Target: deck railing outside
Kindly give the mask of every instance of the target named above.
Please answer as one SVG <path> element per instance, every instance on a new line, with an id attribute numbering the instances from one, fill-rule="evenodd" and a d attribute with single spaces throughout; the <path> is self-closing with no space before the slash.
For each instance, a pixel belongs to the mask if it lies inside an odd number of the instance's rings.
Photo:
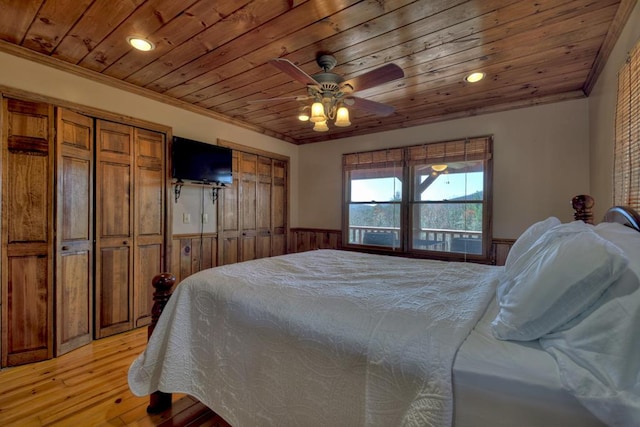
<path id="1" fill-rule="evenodd" d="M 457 230 L 449 229 L 425 229 L 414 230 L 413 242 L 412 243 L 413 249 L 417 249 L 450 252 L 482 253 L 482 231 L 476 231 Z M 395 227 L 350 226 L 348 243 L 353 244 L 362 244 L 395 247 L 399 247 L 400 235 L 400 229 Z"/>

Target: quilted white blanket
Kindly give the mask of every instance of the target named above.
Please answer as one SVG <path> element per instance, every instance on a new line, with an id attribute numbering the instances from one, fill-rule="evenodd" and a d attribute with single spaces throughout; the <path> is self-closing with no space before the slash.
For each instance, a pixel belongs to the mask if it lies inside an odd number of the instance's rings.
<path id="1" fill-rule="evenodd" d="M 134 394 L 141 396 L 157 390 L 192 394 L 236 427 L 273 425 L 282 426 L 346 425 L 351 426 L 449 426 L 452 420 L 452 397 L 451 370 L 456 351 L 482 314 L 493 294 L 500 268 L 469 263 L 451 263 L 328 250 L 320 250 L 236 264 L 203 271 L 183 280 L 172 296 L 146 349 L 133 363 L 129 372 L 129 384 Z"/>

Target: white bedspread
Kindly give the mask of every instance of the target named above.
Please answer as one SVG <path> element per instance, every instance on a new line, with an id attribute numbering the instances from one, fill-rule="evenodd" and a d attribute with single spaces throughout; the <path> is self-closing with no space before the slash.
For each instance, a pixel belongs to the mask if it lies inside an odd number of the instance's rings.
<path id="1" fill-rule="evenodd" d="M 203 271 L 188 278 L 179 285 L 163 313 L 145 352 L 134 361 L 129 372 L 129 384 L 134 394 L 141 396 L 156 390 L 187 393 L 196 397 L 236 427 L 272 425 L 395 426 L 448 426 L 452 420 L 451 370 L 456 351 L 482 314 L 494 293 L 496 278 L 503 269 L 469 263 L 450 263 L 329 250 L 320 250 L 236 264 Z"/>

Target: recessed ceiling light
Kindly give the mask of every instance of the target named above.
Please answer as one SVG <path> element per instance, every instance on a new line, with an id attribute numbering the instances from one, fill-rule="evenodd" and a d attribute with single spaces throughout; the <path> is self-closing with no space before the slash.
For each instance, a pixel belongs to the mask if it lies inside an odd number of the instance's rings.
<path id="1" fill-rule="evenodd" d="M 481 72 L 475 72 L 470 74 L 465 77 L 465 81 L 472 83 L 478 82 L 484 78 L 485 77 L 485 73 Z"/>
<path id="2" fill-rule="evenodd" d="M 130 45 L 136 49 L 140 50 L 141 51 L 149 51 L 154 49 L 155 45 L 151 42 L 148 40 L 141 38 L 130 36 L 132 37 L 127 37 L 127 40 Z"/>

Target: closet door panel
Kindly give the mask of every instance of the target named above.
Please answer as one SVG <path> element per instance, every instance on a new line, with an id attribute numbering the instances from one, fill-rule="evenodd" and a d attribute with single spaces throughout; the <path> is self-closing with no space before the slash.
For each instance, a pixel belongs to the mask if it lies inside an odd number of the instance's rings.
<path id="1" fill-rule="evenodd" d="M 103 162 L 100 165 L 101 176 L 97 190 L 99 200 L 101 201 L 100 206 L 101 220 L 99 224 L 102 238 L 127 238 L 132 235 L 130 222 L 132 209 L 131 202 L 131 166 L 127 164 Z"/>
<path id="2" fill-rule="evenodd" d="M 53 243 L 53 172 L 54 168 L 53 131 L 54 122 L 53 107 L 46 104 L 3 98 L 1 171 L 2 199 L 2 257 L 0 261 L 2 280 L 2 346 L 2 367 L 44 360 L 53 356 Z"/>
<path id="3" fill-rule="evenodd" d="M 131 329 L 134 325 L 134 277 L 133 266 L 134 238 L 133 227 L 134 223 L 133 178 L 134 129 L 130 126 L 106 121 L 98 120 L 96 124 L 96 203 L 95 222 L 96 241 L 95 328 L 95 338 L 101 338 Z"/>
<path id="4" fill-rule="evenodd" d="M 92 315 L 93 295 L 91 284 L 93 283 L 92 276 L 92 250 L 77 249 L 72 251 L 65 251 L 59 254 L 57 272 L 61 278 L 57 281 L 56 310 L 57 315 L 56 336 L 56 355 L 58 356 L 88 343 L 93 339 L 93 319 Z"/>
<path id="5" fill-rule="evenodd" d="M 49 171 L 48 165 L 49 161 L 47 153 L 28 151 L 11 151 L 25 149 L 15 144 L 10 144 L 6 165 L 9 177 L 8 184 L 7 200 L 11 207 L 11 215 L 7 217 L 8 225 L 8 243 L 31 242 L 46 242 L 49 234 L 49 219 L 47 215 L 50 205 L 48 189 Z"/>
<path id="6" fill-rule="evenodd" d="M 256 186 L 256 221 L 257 243 L 256 247 L 257 251 L 256 258 L 270 257 L 271 253 L 272 235 L 271 237 L 272 214 L 271 204 L 272 202 L 272 159 L 260 156 L 258 159 L 258 172 Z"/>
<path id="7" fill-rule="evenodd" d="M 58 107 L 56 111 L 57 121 L 56 153 L 57 172 L 57 226 L 58 232 L 56 238 L 56 355 L 60 355 L 90 342 L 93 338 L 93 147 L 94 124 L 92 118 Z"/>
<path id="8" fill-rule="evenodd" d="M 145 326 L 150 323 L 153 304 L 153 290 L 152 281 L 153 277 L 163 271 L 162 262 L 163 244 L 153 243 L 148 244 L 138 244 L 137 248 L 135 268 L 136 285 L 134 289 L 134 297 L 135 327 Z"/>
<path id="9" fill-rule="evenodd" d="M 286 220 L 287 206 L 287 163 L 280 160 L 273 160 L 273 167 L 272 204 L 272 256 L 287 254 L 287 224 Z"/>
<path id="10" fill-rule="evenodd" d="M 257 255 L 257 216 L 256 207 L 258 159 L 257 155 L 245 153 L 240 153 L 240 192 L 239 196 L 240 200 L 240 229 L 241 233 L 240 256 L 240 261 L 245 261 L 255 259 Z"/>
<path id="11" fill-rule="evenodd" d="M 50 300 L 48 265 L 48 259 L 42 255 L 10 256 L 8 260 L 8 298 L 4 301 L 8 312 L 7 325 L 7 353 L 6 366 L 12 366 L 46 359 L 51 357 Z"/>
<path id="12" fill-rule="evenodd" d="M 110 335 L 131 329 L 133 324 L 131 307 L 132 295 L 132 289 L 130 285 L 130 267 L 131 251 L 129 247 L 114 247 L 110 248 L 101 248 L 99 255 L 99 262 L 101 267 L 100 276 L 96 278 L 101 284 L 100 288 L 96 290 L 99 303 L 96 328 L 101 335 L 99 337 Z"/>
<path id="13" fill-rule="evenodd" d="M 155 236 L 162 237 L 164 227 L 163 202 L 164 185 L 163 187 L 164 175 L 162 170 L 139 168 L 136 179 L 137 203 L 138 211 L 136 216 L 137 222 L 137 235 L 142 236 Z"/>
<path id="14" fill-rule="evenodd" d="M 135 189 L 134 266 L 134 293 L 133 297 L 134 311 L 134 325 L 137 327 L 146 325 L 150 323 L 153 302 L 152 298 L 153 288 L 151 283 L 154 276 L 164 271 L 164 231 L 165 225 L 164 221 L 165 167 L 164 157 L 165 147 L 165 135 L 160 133 L 141 129 L 134 129 L 135 169 L 134 185 Z"/>
<path id="15" fill-rule="evenodd" d="M 218 240 L 219 265 L 233 264 L 239 261 L 240 221 L 240 201 L 239 197 L 240 193 L 240 179 L 239 181 L 240 159 L 238 151 L 233 151 L 232 156 L 232 169 L 233 183 L 224 189 L 219 191 L 218 210 L 218 223 L 221 228 L 220 230 L 221 236 Z"/>

